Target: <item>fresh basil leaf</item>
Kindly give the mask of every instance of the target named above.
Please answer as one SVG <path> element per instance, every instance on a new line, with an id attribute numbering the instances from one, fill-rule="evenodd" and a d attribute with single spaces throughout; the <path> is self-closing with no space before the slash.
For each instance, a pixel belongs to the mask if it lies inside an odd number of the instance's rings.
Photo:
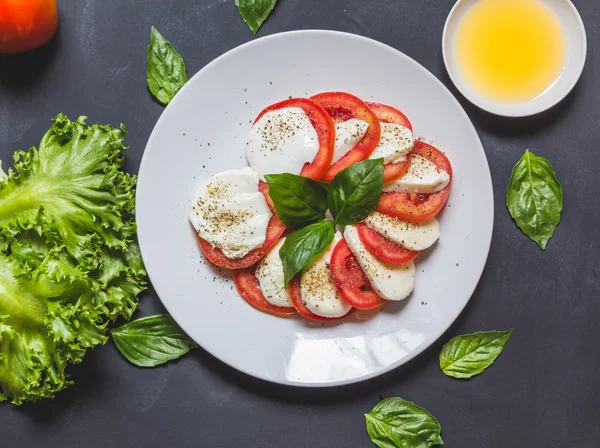
<path id="1" fill-rule="evenodd" d="M 329 221 L 322 221 L 310 225 L 302 229 L 294 231 L 286 239 L 279 252 L 280 257 L 282 261 L 284 273 L 284 282 L 286 284 L 299 272 L 310 263 L 330 245 L 333 240 L 335 234 L 333 223 Z"/>
<path id="2" fill-rule="evenodd" d="M 397 397 L 385 399 L 378 403 L 369 413 L 365 414 L 367 431 L 374 444 L 381 448 L 428 448 L 443 443 L 441 436 L 441 427 L 437 419 L 426 410 L 410 402 Z"/>
<path id="3" fill-rule="evenodd" d="M 153 367 L 174 359 L 178 358 L 197 346 L 180 328 L 169 314 L 157 314 L 132 321 L 120 327 L 111 330 L 111 335 L 115 344 L 123 356 L 135 365 L 142 367 Z"/>
<path id="4" fill-rule="evenodd" d="M 562 188 L 556 176 L 552 165 L 544 158 L 526 150 L 524 155 L 513 169 L 506 193 L 506 204 L 511 215 L 520 229 L 539 245 L 540 249 L 545 249 L 548 242 L 553 235 L 560 220 L 563 203 L 563 197 Z"/>
<path id="5" fill-rule="evenodd" d="M 273 202 L 276 211 L 280 220 L 284 222 L 288 227 L 298 228 L 324 219 L 327 208 L 327 190 L 317 181 L 301 176 L 286 173 L 282 174 L 265 175 L 265 179 L 269 186 L 269 195 Z"/>
<path id="6" fill-rule="evenodd" d="M 501 353 L 512 332 L 512 329 L 505 331 L 498 331 L 480 332 L 454 337 L 447 343 L 443 347 L 439 357 L 440 367 L 444 374 L 452 377 L 463 379 L 470 378 L 481 373 L 492 364 Z"/>
<path id="7" fill-rule="evenodd" d="M 255 36 L 263 23 L 268 17 L 275 6 L 278 0 L 235 0 L 235 4 L 238 9 L 240 14 Z"/>
<path id="8" fill-rule="evenodd" d="M 337 225 L 350 225 L 362 221 L 375 209 L 382 193 L 384 175 L 383 158 L 359 162 L 339 172 L 330 183 L 327 200 L 329 209 Z"/>
<path id="9" fill-rule="evenodd" d="M 188 80 L 185 65 L 181 56 L 173 47 L 171 43 L 164 39 L 162 35 L 153 26 L 151 29 L 151 40 L 148 48 L 147 63 L 147 83 L 150 90 L 155 97 L 162 103 L 167 105 Z"/>

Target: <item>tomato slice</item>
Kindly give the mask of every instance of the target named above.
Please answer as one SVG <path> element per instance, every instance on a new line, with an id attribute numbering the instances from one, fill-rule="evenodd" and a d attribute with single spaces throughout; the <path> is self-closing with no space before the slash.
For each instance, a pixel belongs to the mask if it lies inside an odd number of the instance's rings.
<path id="1" fill-rule="evenodd" d="M 332 119 L 325 109 L 315 102 L 304 98 L 292 98 L 269 106 L 259 113 L 255 121 L 255 124 L 265 113 L 285 108 L 298 107 L 304 111 L 310 120 L 317 133 L 319 141 L 319 150 L 313 161 L 304 165 L 300 175 L 316 180 L 320 180 L 327 171 L 331 163 L 333 156 L 335 144 L 335 127 Z"/>
<path id="2" fill-rule="evenodd" d="M 443 207 L 449 197 L 452 180 L 452 168 L 449 160 L 443 153 L 431 145 L 421 141 L 416 141 L 412 153 L 425 158 L 433 163 L 439 168 L 447 171 L 451 179 L 447 187 L 438 192 L 430 194 L 422 194 L 395 192 L 383 192 L 376 210 L 382 213 L 408 222 L 417 223 L 424 222 L 431 219 L 437 215 Z"/>
<path id="3" fill-rule="evenodd" d="M 418 256 L 419 252 L 406 248 L 391 241 L 381 234 L 373 230 L 363 223 L 355 224 L 359 237 L 361 241 L 369 251 L 382 260 L 394 264 L 404 264 L 414 259 Z"/>
<path id="4" fill-rule="evenodd" d="M 274 209 L 273 204 L 268 192 L 268 184 L 259 180 L 259 189 L 263 194 L 273 214 L 269 222 L 267 229 L 265 242 L 262 247 L 256 249 L 239 259 L 230 259 L 218 248 L 213 247 L 211 244 L 197 235 L 197 239 L 203 252 L 210 262 L 218 266 L 230 269 L 242 269 L 250 267 L 260 260 L 280 238 L 286 229 L 285 225 L 278 217 Z"/>
<path id="5" fill-rule="evenodd" d="M 370 102 L 366 103 L 369 107 L 376 115 L 380 122 L 396 124 L 404 126 L 412 131 L 413 130 L 412 125 L 410 121 L 404 113 L 397 109 L 390 106 L 378 103 Z"/>
<path id="6" fill-rule="evenodd" d="M 328 318 L 315 314 L 305 306 L 301 294 L 300 282 L 301 272 L 289 281 L 288 288 L 292 302 L 297 312 L 302 316 L 310 320 L 325 322 L 335 322 L 343 320 L 351 314 L 352 310 L 344 316 L 337 318 Z"/>
<path id="7" fill-rule="evenodd" d="M 353 307 L 360 310 L 370 310 L 384 305 L 387 302 L 374 291 L 355 257 L 350 250 L 345 240 L 341 239 L 336 245 L 332 253 L 330 267 L 332 279 L 337 289 L 343 300 Z"/>
<path id="8" fill-rule="evenodd" d="M 366 103 L 376 115 L 380 122 L 396 124 L 404 126 L 412 131 L 412 125 L 408 118 L 399 110 L 390 106 L 381 104 L 379 103 L 368 102 Z M 405 161 L 395 162 L 384 165 L 384 183 L 398 179 L 406 174 L 410 166 L 412 158 L 412 152 L 407 155 L 407 156 Z"/>
<path id="9" fill-rule="evenodd" d="M 309 98 L 321 105 L 331 116 L 336 123 L 342 122 L 354 118 L 368 122 L 369 126 L 365 135 L 360 142 L 340 159 L 331 165 L 321 180 L 329 182 L 334 178 L 337 173 L 346 168 L 369 157 L 378 145 L 381 133 L 379 120 L 373 111 L 359 98 L 347 93 L 341 92 L 325 92 Z"/>
<path id="10" fill-rule="evenodd" d="M 295 314 L 296 312 L 295 308 L 291 307 L 281 307 L 273 305 L 267 301 L 262 292 L 259 281 L 255 276 L 256 266 L 244 269 L 239 269 L 234 272 L 234 282 L 239 293 L 248 303 L 262 311 L 284 316 Z"/>

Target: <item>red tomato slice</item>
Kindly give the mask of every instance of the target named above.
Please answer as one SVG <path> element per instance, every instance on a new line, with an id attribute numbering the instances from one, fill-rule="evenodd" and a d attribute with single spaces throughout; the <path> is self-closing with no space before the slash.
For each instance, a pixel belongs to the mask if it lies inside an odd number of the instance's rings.
<path id="1" fill-rule="evenodd" d="M 380 122 L 396 124 L 404 126 L 412 131 L 413 130 L 412 125 L 410 121 L 407 116 L 397 109 L 390 106 L 378 103 L 370 102 L 366 103 L 369 107 L 376 115 Z"/>
<path id="2" fill-rule="evenodd" d="M 413 152 L 411 151 L 406 157 L 405 161 L 391 163 L 384 165 L 384 183 L 392 181 L 400 178 L 406 174 L 409 170 L 412 159 Z"/>
<path id="3" fill-rule="evenodd" d="M 367 225 L 360 223 L 355 225 L 360 239 L 367 249 L 382 260 L 394 264 L 404 264 L 418 257 L 419 251 L 410 250 L 389 240 L 379 233 L 371 229 Z"/>
<path id="4" fill-rule="evenodd" d="M 332 279 L 337 289 L 343 300 L 353 307 L 360 310 L 370 310 L 384 305 L 387 302 L 374 291 L 365 275 L 344 239 L 342 239 L 336 245 L 332 253 L 330 267 Z"/>
<path id="5" fill-rule="evenodd" d="M 248 303 L 260 310 L 278 315 L 291 315 L 297 313 L 294 307 L 280 307 L 273 305 L 267 301 L 262 292 L 259 281 L 255 276 L 256 266 L 245 269 L 239 269 L 234 272 L 234 282 L 239 293 Z"/>
<path id="6" fill-rule="evenodd" d="M 430 194 L 421 194 L 394 192 L 383 192 L 377 207 L 378 212 L 409 222 L 416 223 L 424 222 L 436 216 L 440 211 L 448 199 L 450 192 L 452 180 L 452 168 L 450 162 L 444 154 L 433 146 L 421 141 L 416 141 L 412 153 L 425 158 L 433 163 L 439 168 L 447 171 L 450 176 L 451 180 L 447 187 L 438 192 Z"/>
<path id="7" fill-rule="evenodd" d="M 309 98 L 321 105 L 331 116 L 336 123 L 342 122 L 354 118 L 368 122 L 369 126 L 365 135 L 360 142 L 339 160 L 331 165 L 321 180 L 328 181 L 332 180 L 338 172 L 356 163 L 366 159 L 370 156 L 377 146 L 379 142 L 381 133 L 379 119 L 363 101 L 356 97 L 347 93 L 341 92 L 325 92 Z"/>
<path id="8" fill-rule="evenodd" d="M 230 269 L 242 269 L 250 267 L 260 260 L 280 238 L 286 229 L 285 225 L 278 217 L 274 209 L 273 204 L 268 192 L 268 184 L 259 180 L 259 189 L 263 194 L 273 214 L 269 222 L 267 229 L 265 242 L 262 247 L 256 249 L 239 259 L 231 259 L 225 256 L 221 250 L 212 246 L 211 244 L 201 238 L 197 235 L 198 242 L 205 256 L 214 264 L 218 266 Z"/>
<path id="9" fill-rule="evenodd" d="M 404 126 L 412 131 L 412 125 L 408 118 L 400 111 L 390 106 L 381 104 L 379 103 L 368 102 L 366 103 L 376 115 L 380 122 L 396 124 Z M 398 179 L 404 175 L 409 169 L 412 157 L 412 153 L 409 153 L 405 161 L 391 163 L 384 166 L 384 183 Z"/>
<path id="10" fill-rule="evenodd" d="M 306 113 L 317 133 L 319 140 L 319 150 L 314 160 L 310 163 L 306 163 L 301 171 L 300 175 L 316 180 L 320 180 L 326 172 L 331 164 L 333 156 L 335 143 L 335 129 L 333 121 L 329 114 L 318 104 L 310 100 L 302 98 L 294 98 L 277 103 L 267 107 L 255 118 L 255 123 L 266 113 L 272 111 L 292 107 L 299 107 Z"/>
<path id="11" fill-rule="evenodd" d="M 320 321 L 325 322 L 336 322 L 344 319 L 352 313 L 352 310 L 344 316 L 337 318 L 329 318 L 320 316 L 315 314 L 308 309 L 305 305 L 301 295 L 300 280 L 301 273 L 297 275 L 289 282 L 288 287 L 292 302 L 297 312 L 302 316 L 310 320 Z"/>

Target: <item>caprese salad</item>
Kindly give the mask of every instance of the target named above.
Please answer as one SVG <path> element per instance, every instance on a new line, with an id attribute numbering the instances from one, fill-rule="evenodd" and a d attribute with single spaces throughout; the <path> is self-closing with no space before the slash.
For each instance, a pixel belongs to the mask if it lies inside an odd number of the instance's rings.
<path id="1" fill-rule="evenodd" d="M 345 318 L 355 309 L 368 310 L 383 306 L 388 301 L 402 301 L 410 295 L 415 285 L 415 258 L 439 239 L 440 231 L 436 217 L 448 199 L 452 181 L 452 168 L 447 156 L 430 144 L 414 139 L 411 122 L 403 113 L 391 106 L 365 102 L 353 95 L 342 92 L 325 92 L 309 98 L 293 98 L 267 107 L 256 118 L 247 136 L 246 153 L 249 167 L 219 173 L 201 183 L 194 193 L 189 213 L 200 247 L 208 260 L 220 267 L 234 270 L 234 282 L 241 296 L 255 308 L 278 315 L 298 314 L 312 320 L 333 321 Z"/>

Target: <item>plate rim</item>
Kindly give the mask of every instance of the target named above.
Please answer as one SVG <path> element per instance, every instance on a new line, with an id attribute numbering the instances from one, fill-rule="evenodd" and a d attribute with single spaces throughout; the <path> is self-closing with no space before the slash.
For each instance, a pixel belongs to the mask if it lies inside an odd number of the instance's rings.
<path id="1" fill-rule="evenodd" d="M 477 273 L 477 279 L 465 302 L 459 306 L 449 320 L 447 325 L 441 326 L 439 334 L 422 344 L 417 348 L 398 360 L 375 371 L 353 378 L 328 382 L 304 382 L 292 380 L 279 380 L 258 375 L 230 362 L 224 360 L 212 351 L 197 341 L 199 346 L 213 357 L 229 367 L 251 377 L 274 384 L 303 388 L 331 388 L 345 386 L 362 382 L 386 374 L 408 363 L 429 348 L 444 335 L 455 322 L 470 301 L 480 281 L 488 261 L 493 236 L 495 216 L 493 180 L 486 153 L 476 128 L 463 107 L 453 93 L 432 73 L 424 66 L 401 51 L 389 45 L 368 37 L 341 31 L 318 29 L 307 29 L 281 32 L 258 38 L 234 47 L 211 61 L 194 74 L 162 112 L 153 129 L 146 144 L 140 163 L 138 173 L 138 181 L 136 189 L 136 204 L 135 215 L 137 227 L 137 236 L 143 260 L 146 252 L 140 234 L 138 199 L 145 184 L 144 167 L 148 160 L 148 150 L 153 144 L 157 130 L 166 118 L 166 113 L 173 104 L 178 104 L 192 84 L 195 79 L 223 58 L 231 56 L 238 52 L 250 47 L 263 44 L 262 42 L 280 38 L 281 36 L 298 35 L 342 36 L 346 38 L 360 40 L 393 52 L 406 61 L 419 67 L 430 80 L 446 91 L 451 101 L 453 101 L 469 124 L 481 147 L 483 159 L 486 168 L 485 173 L 491 195 L 490 224 L 485 246 L 485 256 L 481 267 Z M 160 301 L 167 311 L 186 333 L 189 333 L 184 325 L 180 324 L 172 313 L 169 305 L 162 298 L 148 271 L 148 277 Z"/>

